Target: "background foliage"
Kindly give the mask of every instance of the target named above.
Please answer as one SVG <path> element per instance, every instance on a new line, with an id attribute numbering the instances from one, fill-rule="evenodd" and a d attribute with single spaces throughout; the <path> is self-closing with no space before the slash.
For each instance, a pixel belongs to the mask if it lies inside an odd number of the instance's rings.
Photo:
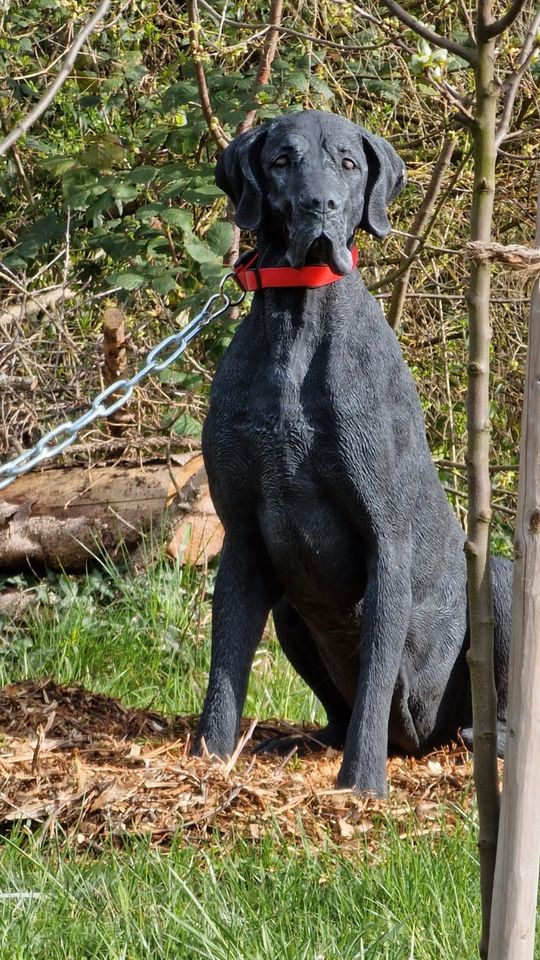
<path id="1" fill-rule="evenodd" d="M 125 306 L 129 329 L 129 369 L 134 372 L 147 348 L 186 320 L 186 312 L 214 290 L 233 235 L 224 200 L 212 181 L 217 144 L 200 107 L 185 5 L 169 0 L 136 0 L 116 4 L 77 60 L 76 69 L 49 110 L 0 164 L 2 309 L 0 316 L 2 398 L 0 448 L 4 457 L 35 441 L 46 426 L 77 414 L 101 384 L 101 310 L 112 298 Z M 422 395 L 432 450 L 459 514 L 464 494 L 464 407 L 466 348 L 466 242 L 472 176 L 466 100 L 473 86 L 466 64 L 407 32 L 374 0 L 364 4 L 321 1 L 284 5 L 278 48 L 268 83 L 256 84 L 268 15 L 267 3 L 230 7 L 202 2 L 197 37 L 213 112 L 229 138 L 252 109 L 257 122 L 284 112 L 312 107 L 340 112 L 390 139 L 409 167 L 409 186 L 391 213 L 395 231 L 382 245 L 361 237 L 362 272 L 385 308 L 408 233 L 446 136 L 455 138 L 454 150 L 435 213 L 424 232 L 420 253 L 413 266 L 400 337 Z M 86 0 L 28 0 L 24 5 L 2 0 L 0 123 L 6 133 L 42 94 L 67 46 L 95 6 Z M 494 282 L 493 431 L 497 546 L 506 546 L 513 509 L 521 398 L 521 371 L 528 291 L 502 272 Z M 130 407 L 132 450 L 143 451 L 198 435 L 213 369 L 231 335 L 233 322 L 223 322 L 195 344 L 186 361 L 144 388 Z M 500 152 L 496 232 L 497 241 L 527 243 L 532 239 L 538 152 L 540 61 L 535 58 L 518 94 L 511 131 Z M 460 42 L 467 42 L 466 4 L 416 2 L 414 14 Z M 87 434 L 74 455 L 95 460 L 117 452 L 104 426 Z M 499 49 L 500 72 L 514 65 L 524 30 L 517 24 Z"/>

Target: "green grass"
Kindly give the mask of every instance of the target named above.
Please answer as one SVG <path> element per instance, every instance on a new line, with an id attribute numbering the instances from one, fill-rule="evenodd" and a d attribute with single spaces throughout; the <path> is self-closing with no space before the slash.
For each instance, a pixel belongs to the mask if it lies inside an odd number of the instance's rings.
<path id="1" fill-rule="evenodd" d="M 204 851 L 186 843 L 180 833 L 169 850 L 151 848 L 145 841 L 131 838 L 121 846 L 110 841 L 101 852 L 82 851 L 60 834 L 48 839 L 19 829 L 3 840 L 0 858 L 0 960 L 133 960 L 155 958 L 182 960 L 288 960 L 468 960 L 475 957 L 479 925 L 479 905 L 475 832 L 471 820 L 459 816 L 456 831 L 423 834 L 411 819 L 407 836 L 398 835 L 404 826 L 389 820 L 378 827 L 380 842 L 375 852 L 361 846 L 346 854 L 329 840 L 316 846 L 307 839 L 300 848 L 283 837 L 275 826 L 261 842 L 239 837 L 226 844 L 213 835 Z M 51 577 L 40 585 L 41 605 L 36 605 L 23 626 L 6 623 L 0 653 L 0 683 L 49 675 L 59 682 L 80 682 L 90 689 L 121 697 L 126 704 L 186 713 L 200 711 L 208 671 L 210 610 L 213 575 L 201 576 L 165 563 L 140 576 L 108 566 L 86 577 Z M 307 720 L 318 717 L 316 702 L 286 663 L 270 632 L 256 657 L 245 714 Z"/>
<path id="2" fill-rule="evenodd" d="M 52 577 L 38 589 L 41 605 L 28 615 L 24 630 L 6 629 L 0 651 L 0 686 L 22 678 L 49 676 L 62 683 L 79 682 L 93 691 L 119 697 L 127 704 L 187 714 L 200 712 L 207 681 L 210 649 L 210 609 L 214 572 L 204 575 L 166 563 L 154 567 L 149 575 L 134 576 L 107 563 L 100 571 L 83 578 L 64 576 Z M 244 714 L 258 717 L 277 716 L 309 721 L 322 718 L 316 700 L 290 667 L 269 630 L 255 658 Z"/>
<path id="3" fill-rule="evenodd" d="M 427 836 L 401 839 L 390 823 L 376 861 L 369 855 L 346 859 L 333 848 L 291 847 L 277 834 L 256 844 L 239 839 L 226 852 L 217 841 L 203 851 L 185 845 L 179 840 L 168 853 L 153 850 L 140 841 L 97 858 L 18 839 L 10 841 L 0 868 L 0 955 L 3 960 L 65 960 L 69 958 L 103 960 L 162 958 L 166 960 L 289 960 L 407 960 L 436 960 L 474 957 L 478 908 L 476 886 L 474 845 L 466 823 L 451 836 L 433 841 Z"/>

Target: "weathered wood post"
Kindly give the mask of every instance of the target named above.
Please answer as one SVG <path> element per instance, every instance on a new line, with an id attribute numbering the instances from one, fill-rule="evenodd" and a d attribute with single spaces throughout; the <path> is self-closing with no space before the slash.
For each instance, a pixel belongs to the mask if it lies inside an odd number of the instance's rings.
<path id="1" fill-rule="evenodd" d="M 125 318 L 123 310 L 116 306 L 107 306 L 104 310 L 102 315 L 104 342 L 104 357 L 103 374 L 104 386 L 106 387 L 125 376 L 127 367 L 125 333 Z M 126 421 L 130 419 L 127 413 L 127 406 L 111 414 L 107 422 L 107 429 L 112 436 L 118 437 L 122 435 Z M 116 392 L 109 397 L 111 403 L 116 397 Z"/>
<path id="2" fill-rule="evenodd" d="M 531 302 L 520 457 L 518 503 L 516 524 L 513 596 L 513 633 L 510 666 L 507 735 L 503 793 L 492 905 L 488 960 L 529 960 L 533 959 L 540 846 L 540 814 L 539 805 L 540 783 L 540 276 L 534 282 Z M 540 246 L 540 186 L 539 182 L 536 234 L 536 246 Z"/>

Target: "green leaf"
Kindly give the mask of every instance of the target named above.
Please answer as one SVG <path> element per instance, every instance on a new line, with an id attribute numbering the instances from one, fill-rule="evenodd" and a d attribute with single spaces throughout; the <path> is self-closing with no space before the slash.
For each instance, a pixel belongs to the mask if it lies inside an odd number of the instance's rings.
<path id="1" fill-rule="evenodd" d="M 162 107 L 164 112 L 170 112 L 180 105 L 184 105 L 190 101 L 198 101 L 198 91 L 196 85 L 188 81 L 180 81 L 170 86 L 162 96 Z"/>
<path id="2" fill-rule="evenodd" d="M 148 243 L 146 248 L 147 256 L 155 258 L 160 257 L 165 257 L 170 258 L 171 250 L 167 239 L 160 234 L 156 234 Z"/>
<path id="3" fill-rule="evenodd" d="M 137 186 L 123 182 L 119 182 L 119 183 L 111 185 L 111 192 L 115 200 L 119 200 L 126 201 L 134 199 L 138 194 Z"/>
<path id="4" fill-rule="evenodd" d="M 164 383 L 175 384 L 182 384 L 185 376 L 184 372 L 176 370 L 170 367 L 164 370 L 159 373 L 159 380 Z"/>
<path id="5" fill-rule="evenodd" d="M 176 207 L 170 207 L 164 209 L 161 215 L 161 219 L 170 225 L 179 227 L 183 230 L 191 231 L 191 215 L 189 211 Z"/>
<path id="6" fill-rule="evenodd" d="M 65 228 L 63 223 L 55 213 L 50 212 L 39 218 L 22 234 L 21 241 L 18 246 L 17 253 L 24 258 L 32 258 L 42 249 L 51 243 L 58 240 L 63 237 Z"/>
<path id="7" fill-rule="evenodd" d="M 215 263 L 216 256 L 213 250 L 205 242 L 200 240 L 192 234 L 186 234 L 184 236 L 184 245 L 185 249 L 189 255 L 196 263 L 201 264 L 211 262 Z"/>
<path id="8" fill-rule="evenodd" d="M 156 217 L 161 217 L 165 208 L 164 204 L 160 203 L 154 203 L 150 204 L 145 204 L 138 209 L 135 214 L 136 218 L 142 221 L 148 221 Z"/>
<path id="9" fill-rule="evenodd" d="M 56 156 L 42 162 L 43 168 L 59 176 L 63 175 L 63 174 L 76 166 L 78 161 L 72 157 Z"/>
<path id="10" fill-rule="evenodd" d="M 211 261 L 203 261 L 199 263 L 200 271 L 203 278 L 206 281 L 212 286 L 214 286 L 218 284 L 222 277 L 224 272 L 224 268 L 221 262 L 214 259 Z"/>
<path id="11" fill-rule="evenodd" d="M 212 225 L 205 235 L 205 240 L 218 257 L 223 257 L 230 247 L 232 242 L 233 234 L 233 229 L 231 224 L 226 221 L 218 221 Z"/>
<path id="12" fill-rule="evenodd" d="M 188 413 L 183 413 L 176 419 L 172 425 L 172 431 L 175 435 L 180 436 L 200 437 L 202 431 L 202 427 L 200 423 Z"/>
<path id="13" fill-rule="evenodd" d="M 85 211 L 85 215 L 88 220 L 96 218 L 113 204 L 113 195 L 108 191 L 106 191 L 92 201 Z"/>
<path id="14" fill-rule="evenodd" d="M 84 109 L 89 108 L 96 107 L 101 104 L 101 97 L 97 94 L 90 94 L 81 96 L 79 103 L 80 107 Z"/>
<path id="15" fill-rule="evenodd" d="M 20 256 L 16 254 L 8 254 L 2 258 L 2 264 L 6 267 L 12 270 L 23 269 L 27 267 L 27 261 Z"/>
<path id="16" fill-rule="evenodd" d="M 156 176 L 158 171 L 155 167 L 147 165 L 133 168 L 127 175 L 127 179 L 131 182 L 145 185 L 151 182 Z"/>
<path id="17" fill-rule="evenodd" d="M 222 197 L 223 193 L 220 188 L 211 183 L 194 188 L 189 187 L 185 189 L 184 195 L 186 200 L 190 202 L 199 203 L 197 202 L 206 203 L 211 202 L 218 197 Z"/>
<path id="18" fill-rule="evenodd" d="M 79 162 L 85 166 L 97 170 L 110 170 L 116 165 L 120 164 L 125 158 L 128 152 L 126 147 L 115 136 L 99 136 L 89 137 L 85 148 L 79 155 Z"/>
<path id="19" fill-rule="evenodd" d="M 121 271 L 110 275 L 106 279 L 107 285 L 111 287 L 119 287 L 126 290 L 135 290 L 140 288 L 145 282 L 146 278 L 139 274 L 128 271 Z"/>
<path id="20" fill-rule="evenodd" d="M 175 288 L 177 284 L 175 277 L 168 273 L 164 273 L 153 277 L 150 284 L 153 290 L 161 295 L 165 295 Z"/>
<path id="21" fill-rule="evenodd" d="M 164 189 L 159 192 L 163 200 L 175 199 L 179 196 L 183 198 L 185 187 L 185 181 L 175 181 L 177 182 L 172 182 Z"/>

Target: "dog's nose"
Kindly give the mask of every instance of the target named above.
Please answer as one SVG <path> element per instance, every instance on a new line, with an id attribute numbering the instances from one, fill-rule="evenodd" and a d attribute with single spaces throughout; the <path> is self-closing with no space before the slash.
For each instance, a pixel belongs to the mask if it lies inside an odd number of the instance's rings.
<path id="1" fill-rule="evenodd" d="M 312 196 L 308 202 L 307 207 L 312 210 L 319 210 L 323 211 L 326 209 L 333 210 L 337 209 L 339 204 L 337 200 L 333 197 L 322 198 L 317 196 Z"/>

